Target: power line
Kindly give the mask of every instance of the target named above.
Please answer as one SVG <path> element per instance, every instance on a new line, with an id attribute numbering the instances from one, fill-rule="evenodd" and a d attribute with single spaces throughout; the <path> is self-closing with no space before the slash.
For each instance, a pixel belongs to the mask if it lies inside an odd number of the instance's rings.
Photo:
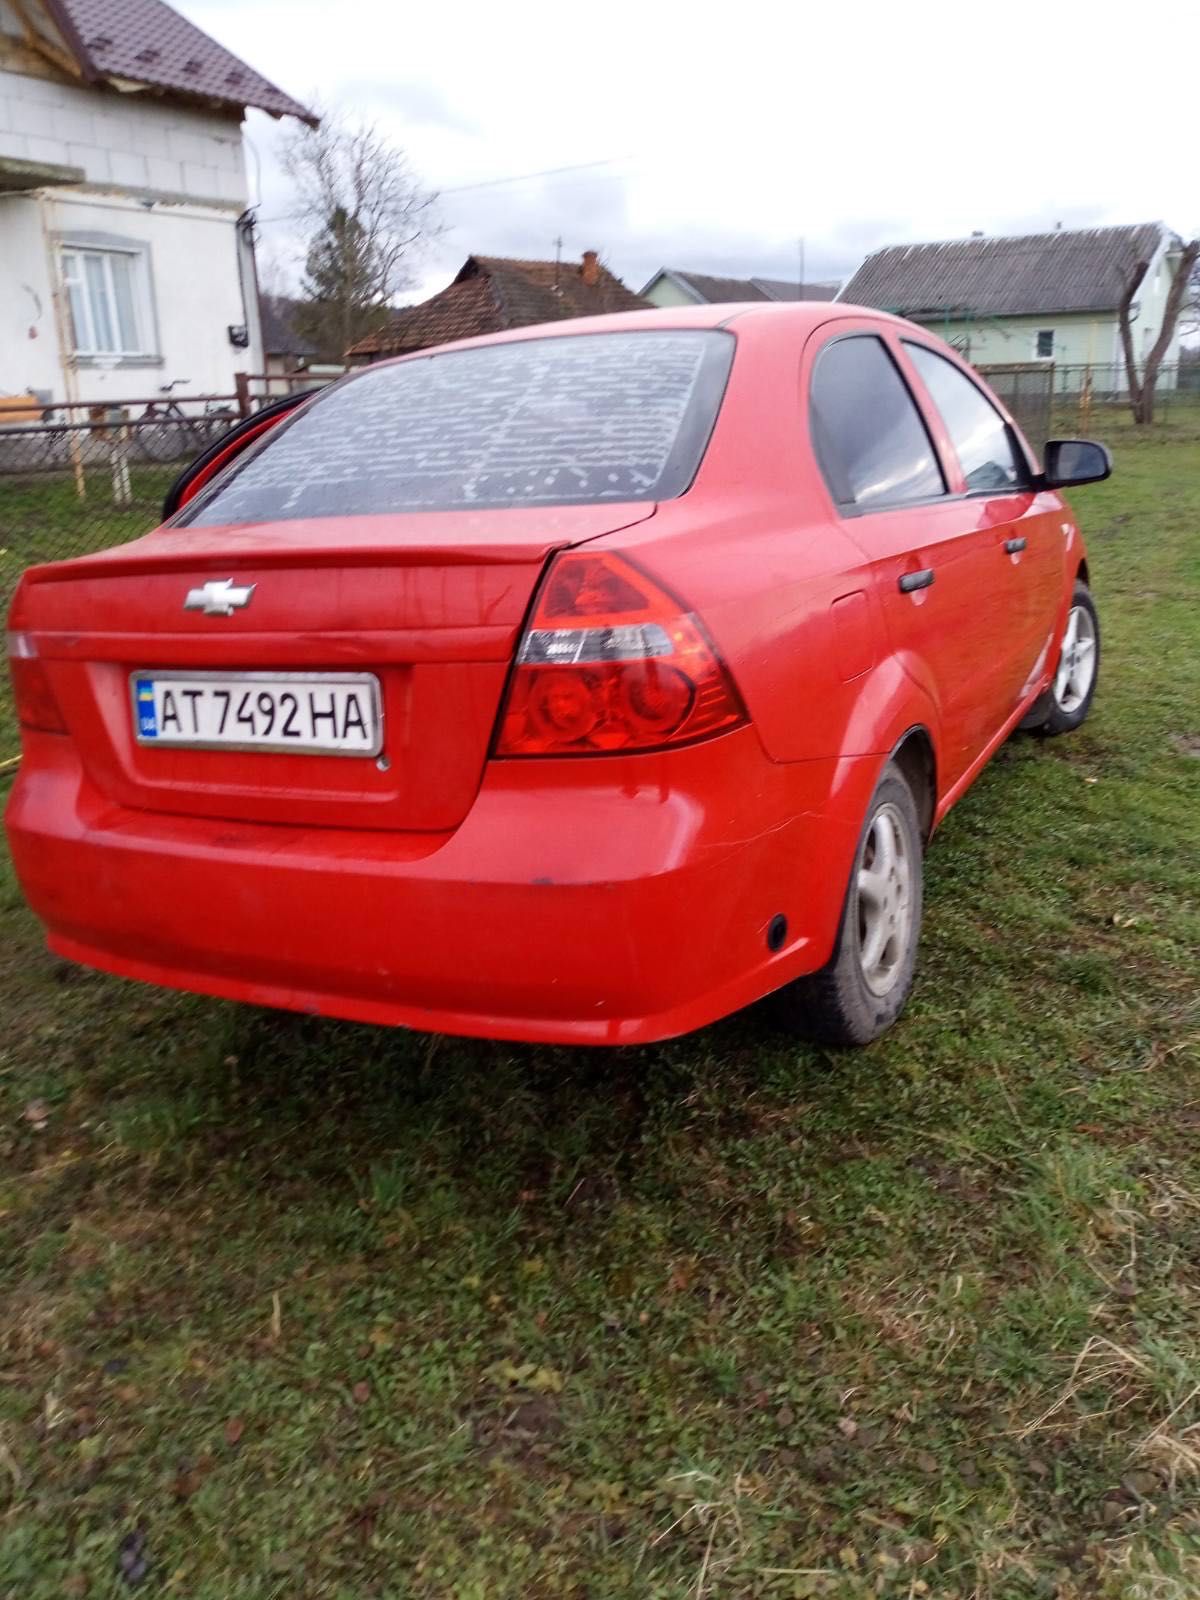
<path id="1" fill-rule="evenodd" d="M 622 158 L 607 158 L 599 161 L 569 165 L 523 174 L 481 181 L 438 190 L 438 194 L 455 194 L 541 178 L 613 165 L 615 161 Z"/>
<path id="2" fill-rule="evenodd" d="M 535 172 L 508 176 L 435 190 L 436 197 L 457 194 L 576 172 L 587 171 L 611 165 L 624 158 L 608 158 L 601 160 L 585 163 L 567 165 Z M 304 213 L 289 213 L 258 219 L 261 225 L 268 225 L 280 222 L 291 222 L 303 220 Z M 613 174 L 614 179 L 621 174 Z"/>

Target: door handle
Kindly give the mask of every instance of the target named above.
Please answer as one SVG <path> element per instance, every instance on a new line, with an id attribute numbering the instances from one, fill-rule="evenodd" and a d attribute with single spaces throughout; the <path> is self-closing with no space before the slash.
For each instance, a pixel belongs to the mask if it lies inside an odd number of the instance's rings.
<path id="1" fill-rule="evenodd" d="M 935 577 L 934 569 L 923 569 L 918 571 L 903 574 L 898 581 L 898 587 L 902 593 L 908 593 L 929 587 L 933 584 Z"/>
<path id="2" fill-rule="evenodd" d="M 1004 548 L 1006 553 L 1013 554 L 1019 553 L 1025 549 L 1027 545 L 1027 540 L 1025 536 L 1005 539 Z"/>

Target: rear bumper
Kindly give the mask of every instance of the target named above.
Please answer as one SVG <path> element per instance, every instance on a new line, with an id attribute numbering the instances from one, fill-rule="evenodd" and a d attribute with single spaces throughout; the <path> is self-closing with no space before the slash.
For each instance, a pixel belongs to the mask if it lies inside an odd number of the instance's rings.
<path id="1" fill-rule="evenodd" d="M 245 823 L 141 812 L 113 805 L 89 784 L 70 739 L 32 734 L 6 816 L 11 848 L 22 889 L 61 955 L 128 977 L 241 1001 L 431 1031 L 559 1043 L 632 1044 L 688 1032 L 825 963 L 830 953 L 855 842 L 881 758 L 772 764 L 749 727 L 683 751 L 606 759 L 490 763 L 468 818 L 450 834 L 403 834 Z M 767 950 L 766 927 L 779 912 L 788 917 L 788 940 L 777 954 Z"/>

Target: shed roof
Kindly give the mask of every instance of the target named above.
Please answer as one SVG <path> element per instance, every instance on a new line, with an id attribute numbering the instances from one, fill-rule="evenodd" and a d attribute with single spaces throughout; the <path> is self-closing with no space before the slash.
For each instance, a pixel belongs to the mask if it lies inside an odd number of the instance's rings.
<path id="1" fill-rule="evenodd" d="M 839 296 L 845 301 L 890 310 L 909 317 L 951 313 L 988 316 L 1114 311 L 1136 265 L 1150 261 L 1167 230 L 1158 222 L 1085 230 L 1058 230 L 1041 234 L 1006 237 L 975 236 L 951 241 L 890 246 L 869 254 Z"/>

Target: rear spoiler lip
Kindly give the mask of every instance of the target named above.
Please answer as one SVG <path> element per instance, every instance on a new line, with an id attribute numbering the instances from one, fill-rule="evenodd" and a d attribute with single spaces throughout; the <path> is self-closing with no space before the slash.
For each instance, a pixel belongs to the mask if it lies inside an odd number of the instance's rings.
<path id="1" fill-rule="evenodd" d="M 301 541 L 262 542 L 262 525 L 232 525 L 226 528 L 182 529 L 160 527 L 132 542 L 69 559 L 29 567 L 22 575 L 21 584 L 145 576 L 178 570 L 228 573 L 243 570 L 288 570 L 300 566 L 321 569 L 345 567 L 543 565 L 555 553 L 619 533 L 656 516 L 658 502 L 623 503 L 613 525 L 571 537 L 565 528 L 559 536 L 548 535 L 543 542 L 464 539 L 460 542 L 415 541 L 410 545 L 357 543 L 308 547 Z M 214 535 L 221 535 L 221 547 L 214 548 Z"/>

